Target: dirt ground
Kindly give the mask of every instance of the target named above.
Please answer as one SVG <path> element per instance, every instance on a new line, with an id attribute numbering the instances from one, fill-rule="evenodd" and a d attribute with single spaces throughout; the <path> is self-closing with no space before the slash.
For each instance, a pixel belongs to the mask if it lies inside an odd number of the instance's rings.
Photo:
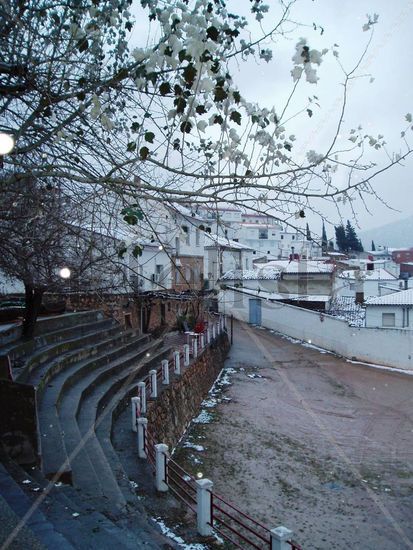
<path id="1" fill-rule="evenodd" d="M 294 539 L 306 549 L 332 549 L 395 550 L 413 548 L 413 377 L 357 364 L 265 330 L 235 322 L 233 347 L 227 360 L 225 376 L 231 383 L 223 386 L 223 396 L 207 401 L 199 421 L 194 423 L 176 457 L 192 473 L 200 472 L 214 482 L 214 489 L 253 517 L 266 523 L 270 528 L 283 525 L 294 531 Z"/>

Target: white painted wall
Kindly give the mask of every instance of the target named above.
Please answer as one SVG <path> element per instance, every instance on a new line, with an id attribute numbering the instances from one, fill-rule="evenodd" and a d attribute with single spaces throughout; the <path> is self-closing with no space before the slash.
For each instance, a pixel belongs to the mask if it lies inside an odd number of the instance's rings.
<path id="1" fill-rule="evenodd" d="M 352 359 L 408 370 L 413 370 L 413 331 L 404 329 L 381 329 L 364 327 L 360 328 L 350 327 L 346 321 L 327 315 L 277 302 L 272 303 L 262 299 L 262 326 L 272 329 L 294 338 L 311 342 L 315 345 Z M 219 298 L 219 310 L 224 313 L 233 315 L 238 319 L 249 322 L 249 301 L 251 297 L 237 290 L 220 291 Z"/>
<path id="2" fill-rule="evenodd" d="M 402 328 L 410 330 L 413 330 L 413 308 L 391 305 L 382 306 L 378 305 L 366 305 L 366 327 L 383 327 L 383 314 L 394 314 L 395 322 L 395 328 Z"/>
<path id="3" fill-rule="evenodd" d="M 138 288 L 140 292 L 152 290 L 167 289 L 172 288 L 172 268 L 171 261 L 165 250 L 159 250 L 157 246 L 151 246 L 145 245 L 141 256 L 135 259 L 130 253 L 129 258 L 130 273 L 129 278 L 134 288 Z"/>

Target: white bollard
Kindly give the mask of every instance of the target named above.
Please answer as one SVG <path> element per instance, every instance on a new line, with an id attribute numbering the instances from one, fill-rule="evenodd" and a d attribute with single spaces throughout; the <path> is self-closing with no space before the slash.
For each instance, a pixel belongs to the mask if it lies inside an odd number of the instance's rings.
<path id="1" fill-rule="evenodd" d="M 187 344 L 186 343 L 183 347 L 184 351 L 184 366 L 188 366 L 190 361 L 189 358 L 189 345 Z"/>
<path id="2" fill-rule="evenodd" d="M 205 479 L 196 480 L 197 490 L 197 527 L 198 533 L 202 536 L 209 536 L 213 534 L 212 524 L 211 503 L 213 484 L 212 480 Z"/>
<path id="3" fill-rule="evenodd" d="M 175 351 L 173 355 L 174 355 L 174 373 L 178 375 L 180 375 L 181 371 L 180 366 L 180 355 L 179 351 Z"/>
<path id="4" fill-rule="evenodd" d="M 291 546 L 287 541 L 291 539 L 293 535 L 293 531 L 292 531 L 287 528 L 283 526 L 278 527 L 270 531 L 271 543 L 271 550 L 291 550 Z"/>
<path id="5" fill-rule="evenodd" d="M 212 339 L 215 340 L 216 336 L 216 326 L 214 322 L 212 325 Z"/>
<path id="6" fill-rule="evenodd" d="M 153 369 L 149 371 L 149 374 L 151 378 L 151 393 L 150 397 L 153 398 L 157 398 L 158 395 L 157 390 L 157 371 L 154 369 Z"/>
<path id="7" fill-rule="evenodd" d="M 198 355 L 198 342 L 197 337 L 194 337 L 193 340 L 193 356 L 195 359 Z"/>
<path id="8" fill-rule="evenodd" d="M 145 447 L 145 442 L 147 426 L 148 422 L 146 418 L 140 417 L 137 421 L 137 432 L 138 454 L 138 458 L 147 458 Z"/>
<path id="9" fill-rule="evenodd" d="M 138 385 L 139 392 L 139 396 L 141 401 L 141 411 L 143 415 L 147 412 L 146 393 L 146 386 L 145 382 L 139 382 Z"/>
<path id="10" fill-rule="evenodd" d="M 140 398 L 138 397 L 132 397 L 131 400 L 131 404 L 132 424 L 132 431 L 137 432 L 137 425 L 136 427 L 138 415 L 138 411 L 140 411 Z"/>
<path id="11" fill-rule="evenodd" d="M 155 484 L 156 490 L 160 492 L 164 492 L 168 491 L 168 486 L 166 482 L 167 478 L 167 461 L 169 457 L 168 448 L 167 444 L 155 444 L 155 468 L 156 466 Z"/>
<path id="12" fill-rule="evenodd" d="M 167 359 L 165 359 L 161 361 L 162 369 L 163 380 L 162 381 L 163 384 L 168 385 L 169 383 L 169 363 Z"/>
<path id="13" fill-rule="evenodd" d="M 201 350 L 204 349 L 205 345 L 205 338 L 204 333 L 201 333 L 200 338 L 200 348 Z"/>

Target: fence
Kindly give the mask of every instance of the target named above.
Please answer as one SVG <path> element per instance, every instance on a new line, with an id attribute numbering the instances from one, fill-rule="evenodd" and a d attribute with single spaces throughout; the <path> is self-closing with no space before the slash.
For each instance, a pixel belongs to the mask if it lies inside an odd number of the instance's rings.
<path id="1" fill-rule="evenodd" d="M 219 316 L 219 320 L 201 334 L 189 333 L 193 341 L 183 346 L 183 350 L 174 352 L 172 362 L 164 359 L 158 369 L 151 370 L 146 378 L 138 384 L 139 396 L 131 398 L 132 410 L 132 428 L 137 434 L 138 457 L 147 459 L 155 473 L 155 485 L 157 490 L 161 492 L 169 491 L 196 515 L 198 533 L 202 536 L 209 536 L 214 533 L 237 548 L 244 550 L 254 549 L 259 550 L 302 550 L 298 544 L 292 541 L 293 532 L 282 526 L 272 529 L 255 520 L 213 491 L 213 482 L 207 479 L 197 479 L 186 471 L 170 457 L 167 445 L 156 442 L 156 437 L 148 428 L 147 419 L 143 416 L 147 409 L 147 396 L 157 397 L 159 382 L 165 385 L 169 384 L 171 370 L 178 376 L 181 372 L 181 365 L 188 366 L 190 361 L 190 354 L 195 360 L 226 328 L 225 316 Z"/>

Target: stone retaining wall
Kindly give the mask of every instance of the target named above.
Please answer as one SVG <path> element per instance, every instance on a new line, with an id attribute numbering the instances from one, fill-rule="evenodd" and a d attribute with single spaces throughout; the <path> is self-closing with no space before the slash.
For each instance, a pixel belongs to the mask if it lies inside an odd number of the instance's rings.
<path id="1" fill-rule="evenodd" d="M 164 389 L 157 399 L 149 403 L 147 416 L 148 420 L 148 427 L 155 441 L 165 443 L 171 448 L 175 447 L 189 423 L 198 413 L 202 402 L 206 397 L 223 366 L 230 347 L 229 341 L 226 333 L 222 333 L 202 354 L 185 369 L 181 375 L 172 380 L 170 386 Z"/>

